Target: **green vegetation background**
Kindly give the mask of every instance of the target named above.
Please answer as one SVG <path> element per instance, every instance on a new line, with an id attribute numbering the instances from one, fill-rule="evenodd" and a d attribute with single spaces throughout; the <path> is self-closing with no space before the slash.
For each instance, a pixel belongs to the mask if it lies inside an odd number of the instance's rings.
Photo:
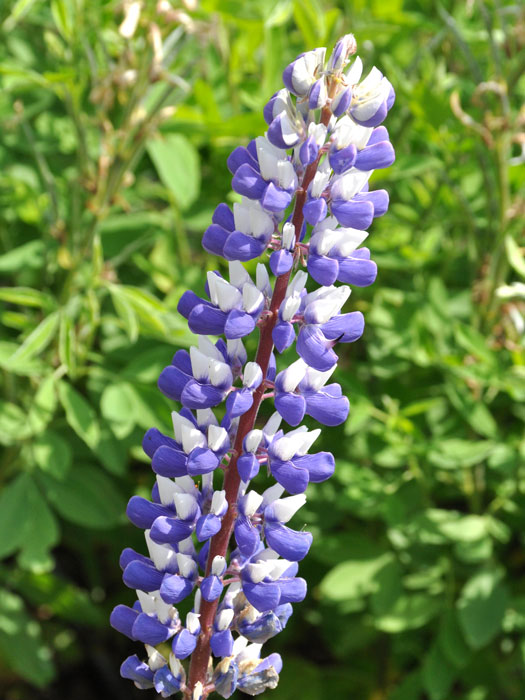
<path id="1" fill-rule="evenodd" d="M 525 18 L 523 4 L 506 0 L 363 0 L 336 3 L 329 0 L 203 0 L 195 10 L 159 12 L 155 2 L 145 2 L 135 35 L 123 38 L 121 3 L 101 0 L 4 0 L 0 7 L 0 354 L 1 382 L 0 443 L 4 446 L 0 474 L 0 695 L 7 700 L 46 700 L 149 697 L 118 677 L 120 660 L 139 649 L 107 626 L 112 605 L 134 600 L 119 578 L 118 555 L 125 545 L 143 549 L 142 535 L 125 520 L 125 502 L 134 493 L 147 495 L 154 479 L 139 444 L 148 426 L 168 427 L 171 404 L 155 389 L 156 378 L 175 350 L 192 342 L 175 305 L 186 287 L 202 292 L 205 271 L 222 264 L 203 253 L 199 242 L 216 203 L 233 200 L 225 158 L 234 147 L 265 131 L 261 108 L 280 83 L 281 69 L 300 52 L 354 31 L 365 64 L 383 69 L 396 88 L 397 101 L 386 122 L 397 152 L 397 163 L 373 176 L 373 185 L 390 190 L 391 211 L 372 226 L 369 244 L 380 270 L 374 287 L 354 290 L 349 308 L 363 310 L 367 324 L 363 340 L 343 348 L 337 378 L 352 401 L 347 425 L 323 431 L 322 447 L 337 454 L 336 477 L 310 491 L 308 504 L 295 519 L 315 534 L 313 549 L 301 568 L 310 590 L 282 635 L 266 645 L 285 657 L 281 682 L 271 699 L 514 700 L 525 698 L 525 369 L 523 321 L 525 307 L 524 170 Z"/>

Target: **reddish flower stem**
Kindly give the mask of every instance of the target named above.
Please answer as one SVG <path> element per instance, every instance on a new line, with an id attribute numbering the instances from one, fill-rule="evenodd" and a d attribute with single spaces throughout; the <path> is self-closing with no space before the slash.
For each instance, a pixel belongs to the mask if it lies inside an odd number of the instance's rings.
<path id="1" fill-rule="evenodd" d="M 223 487 L 228 505 L 228 510 L 222 520 L 221 530 L 211 539 L 206 570 L 206 576 L 210 571 L 214 556 L 226 556 L 236 517 L 236 504 L 241 480 L 236 466 L 238 456 L 242 453 L 243 441 L 249 431 L 253 429 L 266 386 L 264 379 L 254 393 L 252 406 L 240 419 L 236 436 L 232 458 L 226 468 Z M 210 692 L 206 686 L 206 678 L 210 657 L 210 641 L 213 623 L 218 605 L 219 599 L 209 602 L 202 599 L 200 609 L 201 632 L 191 659 L 188 682 L 184 694 L 190 699 L 196 683 L 200 681 L 204 687 L 202 700 L 206 700 Z M 285 297 L 291 271 L 277 278 L 272 296 L 269 312 L 260 328 L 260 338 L 255 360 L 261 368 L 263 378 L 266 378 L 270 359 L 273 348 L 272 331 L 277 321 L 279 308 Z M 306 168 L 300 188 L 296 191 L 296 200 L 292 220 L 295 230 L 296 243 L 298 242 L 304 219 L 303 212 L 307 190 L 317 170 L 320 156 Z M 322 122 L 326 127 L 331 117 L 331 109 L 326 105 L 322 112 Z"/>

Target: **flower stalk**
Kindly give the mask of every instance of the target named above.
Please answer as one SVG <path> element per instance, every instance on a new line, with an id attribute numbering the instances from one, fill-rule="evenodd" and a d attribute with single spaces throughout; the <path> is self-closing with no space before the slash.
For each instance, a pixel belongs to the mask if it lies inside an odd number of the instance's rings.
<path id="1" fill-rule="evenodd" d="M 273 95 L 263 112 L 269 128 L 265 136 L 234 150 L 228 160 L 234 190 L 243 197 L 232 211 L 221 203 L 203 237 L 204 249 L 229 261 L 230 281 L 217 272 L 208 272 L 206 289 L 210 302 L 189 291 L 182 296 L 178 308 L 200 340 L 197 347 L 177 352 L 158 380 L 163 394 L 183 404 L 182 410 L 173 412 L 174 438 L 149 430 L 142 444 L 158 477 L 150 501 L 134 496 L 126 509 L 131 522 L 145 530 L 149 557 L 127 549 L 121 558 L 125 584 L 137 590 L 138 602 L 134 607 L 116 606 L 110 622 L 116 629 L 146 645 L 148 662 L 129 656 L 120 672 L 141 688 L 153 687 L 165 698 L 179 691 L 189 700 L 205 700 L 213 691 L 228 699 L 236 689 L 253 696 L 276 687 L 282 662 L 278 653 L 261 660 L 261 645 L 284 628 L 292 612 L 292 603 L 304 600 L 307 582 L 295 575 L 313 540 L 309 532 L 292 530 L 286 524 L 305 502 L 307 484 L 322 482 L 333 474 L 335 463 L 330 452 L 308 453 L 320 431 L 298 426 L 306 413 L 325 425 L 339 425 L 348 417 L 349 403 L 338 384 L 326 384 L 337 364 L 334 346 L 360 338 L 364 323 L 360 312 L 341 313 L 353 286 L 372 284 L 377 271 L 367 248 L 359 248 L 373 219 L 387 212 L 388 196 L 383 190 L 368 192 L 368 180 L 374 168 L 390 166 L 395 156 L 382 123 L 395 98 L 391 85 L 376 68 L 361 82 L 362 63 L 358 58 L 343 72 L 356 49 L 351 34 L 338 41 L 327 63 L 324 48 L 301 55 L 282 73 L 286 88 Z M 299 359 L 277 374 L 275 352 L 282 353 L 295 342 Z M 276 411 L 261 430 L 255 427 L 261 401 L 273 397 Z M 260 494 L 249 486 L 265 464 L 276 481 Z M 259 262 L 255 284 L 241 263 L 268 254 L 273 286 L 265 264 Z M 259 328 L 259 343 L 254 361 L 248 362 L 242 339 Z M 194 604 L 183 625 L 174 606 L 196 589 Z M 308 293 L 305 288 L 308 277 L 302 266 L 321 287 Z M 214 472 L 225 474 L 220 490 L 215 489 Z M 279 427 L 283 418 L 293 429 L 285 434 Z M 212 409 L 223 405 L 220 422 Z M 212 344 L 207 335 L 226 336 Z M 166 659 L 165 643 L 171 641 L 171 651 Z M 309 243 L 302 242 L 311 226 Z M 189 659 L 188 676 L 182 660 Z"/>

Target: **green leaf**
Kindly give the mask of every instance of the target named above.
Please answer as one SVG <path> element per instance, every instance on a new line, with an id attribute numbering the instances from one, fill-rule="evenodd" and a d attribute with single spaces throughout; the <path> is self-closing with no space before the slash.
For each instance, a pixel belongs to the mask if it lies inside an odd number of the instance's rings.
<path id="1" fill-rule="evenodd" d="M 487 338 L 473 327 L 457 322 L 454 328 L 454 333 L 456 341 L 460 347 L 480 360 L 490 365 L 494 365 L 496 361 L 495 353 L 488 347 Z"/>
<path id="2" fill-rule="evenodd" d="M 173 196 L 178 206 L 183 210 L 187 209 L 196 199 L 200 190 L 200 166 L 198 152 L 188 139 L 180 134 L 169 134 L 161 138 L 148 141 L 147 150 L 154 164 L 160 179 Z"/>
<path id="3" fill-rule="evenodd" d="M 57 433 L 49 429 L 37 438 L 32 445 L 35 461 L 41 469 L 58 479 L 64 479 L 68 472 L 72 462 L 72 451 L 68 442 L 61 436 Z"/>
<path id="4" fill-rule="evenodd" d="M 24 362 L 40 354 L 54 338 L 59 319 L 59 312 L 53 312 L 47 316 L 27 338 L 11 357 L 7 359 L 5 363 L 7 366 L 16 365 L 17 362 Z"/>
<path id="5" fill-rule="evenodd" d="M 33 480 L 29 481 L 26 493 L 26 517 L 23 530 L 23 536 L 21 544 L 21 551 L 18 557 L 18 566 L 38 573 L 50 570 L 53 566 L 53 561 L 50 557 L 48 552 L 59 540 L 59 531 L 56 519 Z"/>
<path id="6" fill-rule="evenodd" d="M 24 536 L 23 523 L 23 516 L 20 514 L 26 514 L 26 494 L 29 487 L 30 478 L 28 474 L 22 473 L 1 490 L 0 495 L 0 557 L 8 556 L 17 550 Z"/>
<path id="7" fill-rule="evenodd" d="M 475 574 L 464 586 L 457 604 L 460 624 L 466 640 L 470 647 L 474 649 L 480 649 L 489 643 L 498 633 L 501 629 L 508 598 L 507 588 L 501 580 L 501 571 L 487 569 Z"/>
<path id="8" fill-rule="evenodd" d="M 6 302 L 23 306 L 43 308 L 49 308 L 53 306 L 54 300 L 50 295 L 35 289 L 27 287 L 0 287 L 0 300 Z"/>
<path id="9" fill-rule="evenodd" d="M 45 429 L 51 420 L 56 409 L 57 401 L 55 379 L 52 374 L 42 379 L 33 400 L 27 417 L 27 421 L 33 434 L 39 434 Z"/>
<path id="10" fill-rule="evenodd" d="M 117 314 L 122 321 L 130 342 L 133 343 L 138 339 L 139 331 L 139 325 L 137 315 L 122 289 L 120 285 L 110 285 L 109 288 L 114 307 Z"/>
<path id="11" fill-rule="evenodd" d="M 75 334 L 73 321 L 63 312 L 60 317 L 59 340 L 58 350 L 61 363 L 66 367 L 69 374 L 74 375 L 76 367 L 75 342 Z"/>
<path id="12" fill-rule="evenodd" d="M 470 441 L 454 438 L 440 440 L 434 448 L 430 450 L 428 457 L 429 461 L 436 466 L 445 469 L 451 469 L 464 468 L 477 465 L 487 459 L 495 448 L 495 444 L 491 441 L 485 440 Z"/>
<path id="13" fill-rule="evenodd" d="M 505 236 L 505 247 L 508 260 L 513 269 L 521 276 L 525 278 L 525 256 L 521 249 L 510 235 Z"/>
<path id="14" fill-rule="evenodd" d="M 437 641 L 439 648 L 450 664 L 460 669 L 468 664 L 472 656 L 472 652 L 466 643 L 460 628 L 456 611 L 454 610 L 447 610 L 442 616 Z"/>
<path id="15" fill-rule="evenodd" d="M 407 630 L 416 629 L 425 625 L 438 613 L 441 606 L 441 602 L 438 598 L 422 593 L 416 593 L 408 595 L 403 595 L 398 598 L 394 606 L 390 609 L 388 613 L 375 619 L 374 624 L 377 629 L 391 634 L 395 634 L 403 632 Z"/>
<path id="16" fill-rule="evenodd" d="M 111 479 L 99 469 L 91 465 L 75 463 L 66 480 L 60 481 L 43 474 L 41 478 L 48 498 L 59 514 L 67 520 L 79 525 L 96 529 L 110 528 L 123 521 L 125 516 L 125 501 Z"/>
<path id="17" fill-rule="evenodd" d="M 61 381 L 58 385 L 58 391 L 61 402 L 66 414 L 66 418 L 69 424 L 77 434 L 87 445 L 93 449 L 97 446 L 100 435 L 100 429 L 95 412 L 91 406 L 83 396 L 79 393 L 67 382 Z"/>
<path id="18" fill-rule="evenodd" d="M 337 602 L 362 597 L 374 591 L 377 586 L 376 576 L 380 570 L 392 561 L 392 555 L 387 552 L 370 559 L 350 560 L 343 562 L 335 567 L 325 576 L 320 585 L 321 595 L 328 600 Z"/>
<path id="19" fill-rule="evenodd" d="M 60 33 L 66 40 L 70 40 L 73 37 L 74 23 L 73 7 L 70 0 L 51 0 L 51 11 L 56 26 Z"/>
<path id="20" fill-rule="evenodd" d="M 117 382 L 106 387 L 103 392 L 101 398 L 101 410 L 102 414 L 110 424 L 115 424 L 128 426 L 132 429 L 135 423 L 135 417 L 134 396 L 132 387 L 127 382 Z"/>
<path id="21" fill-rule="evenodd" d="M 31 433 L 30 425 L 28 423 L 26 413 L 16 404 L 0 400 L 0 444 L 7 445 L 15 444 L 28 437 Z"/>
<path id="22" fill-rule="evenodd" d="M 447 700 L 452 685 L 457 675 L 457 670 L 448 660 L 438 645 L 434 644 L 424 659 L 422 670 L 422 680 L 424 689 L 427 691 L 430 700 Z"/>
<path id="23" fill-rule="evenodd" d="M 62 579 L 53 573 L 43 573 L 37 574 L 17 570 L 9 579 L 9 584 L 19 592 L 34 606 L 44 606 L 59 618 L 75 623 L 91 626 L 100 626 L 107 624 L 105 616 L 99 605 L 93 604 L 87 592 L 67 581 Z"/>
<path id="24" fill-rule="evenodd" d="M 55 672 L 51 659 L 50 649 L 42 643 L 40 626 L 36 620 L 30 618 L 25 609 L 22 598 L 5 589 L 0 592 L 0 648 L 2 659 L 13 671 L 26 680 L 39 687 L 44 687 L 53 679 Z"/>

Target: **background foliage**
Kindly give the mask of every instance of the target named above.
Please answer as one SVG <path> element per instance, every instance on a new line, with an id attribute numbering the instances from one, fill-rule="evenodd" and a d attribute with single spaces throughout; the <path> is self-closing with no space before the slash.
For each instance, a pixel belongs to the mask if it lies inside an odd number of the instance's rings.
<path id="1" fill-rule="evenodd" d="M 175 349 L 192 341 L 175 309 L 180 294 L 189 287 L 202 291 L 205 270 L 218 265 L 200 249 L 200 237 L 218 201 L 233 201 L 225 160 L 231 149 L 264 131 L 261 107 L 280 84 L 280 71 L 302 50 L 332 43 L 342 33 L 355 32 L 364 61 L 387 72 L 399 96 L 387 124 L 398 155 L 396 165 L 375 175 L 373 184 L 390 189 L 392 205 L 388 216 L 374 223 L 369 243 L 381 270 L 374 288 L 354 291 L 351 308 L 364 310 L 367 322 L 365 337 L 344 353 L 337 375 L 353 404 L 347 425 L 324 431 L 323 446 L 337 453 L 336 477 L 312 491 L 304 517 L 316 540 L 302 567 L 310 592 L 275 645 L 286 659 L 281 684 L 271 698 L 390 700 L 517 700 L 525 697 L 525 409 L 524 313 L 525 309 L 524 171 L 525 17 L 523 5 L 511 0 L 356 0 L 338 3 L 327 0 L 203 0 L 197 8 L 168 10 L 146 1 L 134 36 L 122 36 L 122 3 L 100 0 L 7 0 L 0 7 L 0 313 L 2 325 L 0 443 L 4 446 L 0 474 L 0 694 L 8 700 L 145 696 L 117 676 L 120 660 L 135 648 L 107 626 L 112 605 L 133 600 L 121 582 L 117 555 L 126 544 L 142 548 L 140 533 L 125 521 L 125 502 L 133 493 L 148 494 L 153 478 L 139 445 L 145 428 L 168 424 L 170 405 L 155 388 L 157 376 Z"/>

